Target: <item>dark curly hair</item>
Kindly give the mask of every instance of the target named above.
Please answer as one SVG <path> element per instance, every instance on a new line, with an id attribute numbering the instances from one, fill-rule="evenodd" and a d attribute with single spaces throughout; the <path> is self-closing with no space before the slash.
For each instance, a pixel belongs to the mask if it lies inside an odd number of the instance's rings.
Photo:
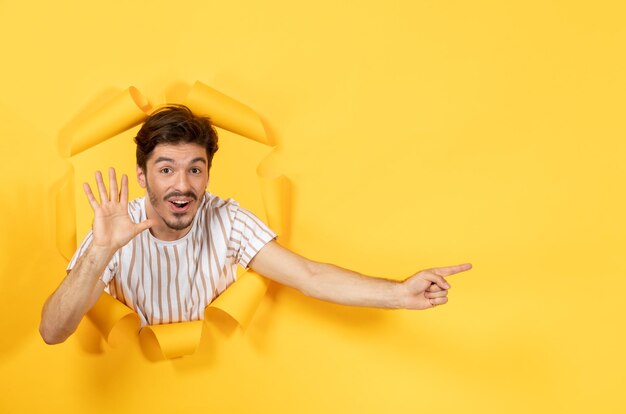
<path id="1" fill-rule="evenodd" d="M 218 136 L 209 119 L 210 118 L 194 115 L 189 108 L 183 105 L 172 104 L 160 108 L 149 116 L 135 137 L 137 164 L 146 172 L 146 163 L 155 147 L 160 144 L 194 143 L 206 148 L 208 167 L 210 168 L 213 156 L 218 149 Z"/>

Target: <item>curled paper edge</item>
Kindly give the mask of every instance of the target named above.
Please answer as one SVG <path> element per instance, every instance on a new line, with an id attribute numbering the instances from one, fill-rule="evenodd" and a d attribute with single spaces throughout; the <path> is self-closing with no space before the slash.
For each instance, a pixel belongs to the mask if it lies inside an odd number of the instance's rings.
<path id="1" fill-rule="evenodd" d="M 151 360 L 157 360 L 178 358 L 195 353 L 199 345 L 203 327 L 203 320 L 181 322 L 179 323 L 147 326 L 141 329 L 139 336 L 142 349 L 145 355 Z"/>
<path id="2" fill-rule="evenodd" d="M 220 309 L 232 318 L 244 330 L 248 327 L 258 307 L 268 288 L 270 281 L 252 270 L 248 270 L 240 276 L 240 277 L 211 303 L 205 309 L 205 319 L 207 319 L 207 313 L 211 308 Z"/>
<path id="3" fill-rule="evenodd" d="M 258 114 L 249 107 L 238 101 L 206 85 L 197 80 L 192 87 L 185 101 L 185 105 L 190 108 L 193 112 L 203 116 L 208 116 L 214 125 L 266 145 L 272 145 L 270 138 L 266 132 L 265 128 L 261 119 Z"/>
<path id="4" fill-rule="evenodd" d="M 131 86 L 112 98 L 98 109 L 81 119 L 65 132 L 71 141 L 70 148 L 70 157 L 97 145 L 139 124 L 146 118 L 151 106 L 147 99 L 141 94 L 137 88 Z"/>
<path id="5" fill-rule="evenodd" d="M 115 331 L 124 331 L 129 330 L 138 331 L 140 324 L 139 316 L 130 308 L 108 294 L 104 292 L 92 308 L 87 315 L 102 335 L 106 342 L 113 346 L 115 345 L 111 340 Z"/>

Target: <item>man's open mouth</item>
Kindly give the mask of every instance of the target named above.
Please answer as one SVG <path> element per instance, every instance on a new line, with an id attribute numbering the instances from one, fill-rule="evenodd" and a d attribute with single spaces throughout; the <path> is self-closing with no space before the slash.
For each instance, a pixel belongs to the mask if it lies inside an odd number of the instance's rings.
<path id="1" fill-rule="evenodd" d="M 191 204 L 191 200 L 169 200 L 169 203 L 173 211 L 178 212 L 186 212 Z"/>

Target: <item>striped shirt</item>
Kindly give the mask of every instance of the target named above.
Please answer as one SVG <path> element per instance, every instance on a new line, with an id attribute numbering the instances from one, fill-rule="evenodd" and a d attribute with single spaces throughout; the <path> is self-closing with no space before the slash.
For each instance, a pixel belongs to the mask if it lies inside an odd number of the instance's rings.
<path id="1" fill-rule="evenodd" d="M 263 246 L 275 238 L 276 234 L 255 216 L 232 199 L 224 200 L 209 193 L 205 193 L 188 233 L 180 239 L 173 241 L 164 241 L 157 239 L 148 231 L 144 231 L 115 253 L 101 277 L 107 292 L 137 312 L 143 326 L 203 319 L 204 308 L 236 280 L 236 264 L 246 268 L 252 259 Z M 134 222 L 140 222 L 146 219 L 145 198 L 138 198 L 129 203 L 129 215 Z M 67 267 L 68 273 L 92 241 L 92 233 L 90 230 Z"/>

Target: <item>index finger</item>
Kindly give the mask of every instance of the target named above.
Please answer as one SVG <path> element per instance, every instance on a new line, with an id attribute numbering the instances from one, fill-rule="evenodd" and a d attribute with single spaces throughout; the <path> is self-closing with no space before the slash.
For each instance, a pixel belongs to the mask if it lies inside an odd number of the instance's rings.
<path id="1" fill-rule="evenodd" d="M 469 270 L 473 267 L 471 263 L 464 263 L 466 264 L 461 264 L 453 266 L 446 267 L 442 267 L 430 269 L 433 273 L 439 276 L 443 276 L 443 277 L 452 275 L 461 272 Z"/>
<path id="2" fill-rule="evenodd" d="M 92 208 L 94 211 L 98 209 L 99 205 L 88 183 L 83 183 L 83 188 L 86 195 Z"/>
<path id="3" fill-rule="evenodd" d="M 109 193 L 110 191 L 109 197 L 110 201 L 115 202 L 119 201 L 119 196 L 117 182 L 116 174 L 115 169 L 111 167 L 110 169 L 109 167 Z"/>
<path id="4" fill-rule="evenodd" d="M 120 202 L 123 206 L 124 205 L 128 203 L 128 178 L 126 174 L 123 174 L 122 176 L 121 183 Z"/>

